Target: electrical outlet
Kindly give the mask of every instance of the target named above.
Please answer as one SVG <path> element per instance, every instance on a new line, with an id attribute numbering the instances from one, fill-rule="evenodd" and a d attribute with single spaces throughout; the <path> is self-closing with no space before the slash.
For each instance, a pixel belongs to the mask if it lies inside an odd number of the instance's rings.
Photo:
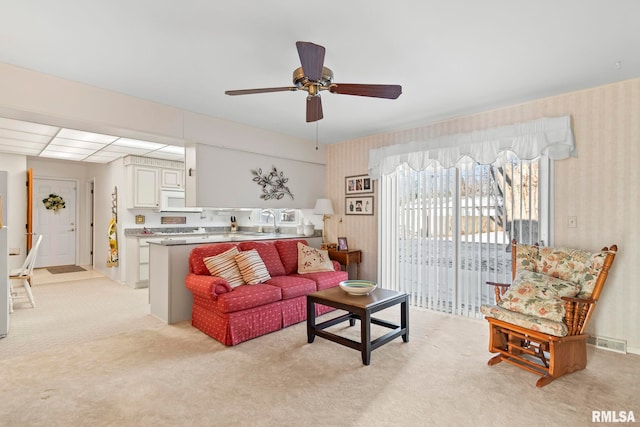
<path id="1" fill-rule="evenodd" d="M 577 217 L 575 216 L 568 216 L 567 219 L 567 224 L 568 228 L 576 228 L 577 226 Z"/>

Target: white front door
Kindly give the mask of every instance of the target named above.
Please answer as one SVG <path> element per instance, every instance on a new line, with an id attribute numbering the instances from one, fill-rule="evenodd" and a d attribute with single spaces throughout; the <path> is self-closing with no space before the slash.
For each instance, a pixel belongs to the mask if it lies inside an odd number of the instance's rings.
<path id="1" fill-rule="evenodd" d="M 42 234 L 43 238 L 36 261 L 35 267 L 44 267 L 76 264 L 76 209 L 77 185 L 75 181 L 59 179 L 41 179 L 35 178 L 33 182 L 33 203 L 34 207 L 33 230 L 36 235 Z M 52 194 L 61 196 L 65 203 L 65 207 L 56 211 L 47 209 L 42 201 Z"/>

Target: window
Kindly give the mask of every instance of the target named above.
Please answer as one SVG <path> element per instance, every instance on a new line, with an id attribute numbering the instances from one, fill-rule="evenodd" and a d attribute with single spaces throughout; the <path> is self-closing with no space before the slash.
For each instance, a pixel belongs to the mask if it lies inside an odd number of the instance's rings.
<path id="1" fill-rule="evenodd" d="M 380 219 L 379 278 L 387 287 L 409 293 L 411 303 L 424 308 L 472 317 L 480 317 L 479 309 L 481 304 L 494 302 L 485 281 L 511 282 L 511 240 L 515 238 L 520 243 L 549 243 L 550 181 L 550 162 L 544 157 L 529 161 L 519 160 L 513 153 L 503 152 L 495 163 L 486 166 L 471 162 L 449 168 L 433 167 L 420 171 L 415 171 L 405 164 L 398 166 L 394 172 L 380 178 L 381 198 Z"/>
<path id="2" fill-rule="evenodd" d="M 251 217 L 256 224 L 273 224 L 273 215 L 275 215 L 277 225 L 296 225 L 300 216 L 300 210 L 296 209 L 256 209 Z"/>

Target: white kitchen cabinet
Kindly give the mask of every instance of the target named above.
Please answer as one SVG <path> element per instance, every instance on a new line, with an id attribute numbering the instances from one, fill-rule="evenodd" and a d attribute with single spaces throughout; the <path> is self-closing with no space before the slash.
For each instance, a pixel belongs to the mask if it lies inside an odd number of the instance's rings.
<path id="1" fill-rule="evenodd" d="M 126 242 L 126 252 L 127 256 L 126 269 L 126 281 L 127 285 L 133 288 L 143 288 L 148 287 L 149 281 L 149 241 L 161 241 L 163 238 L 133 237 L 127 237 Z"/>
<path id="2" fill-rule="evenodd" d="M 155 209 L 159 207 L 159 169 L 152 167 L 134 165 L 128 167 L 128 177 L 132 187 L 129 192 L 128 204 L 128 208 L 151 208 Z"/>
<path id="3" fill-rule="evenodd" d="M 184 189 L 184 174 L 183 170 L 175 169 L 161 169 L 161 189 Z"/>
<path id="4" fill-rule="evenodd" d="M 160 206 L 160 193 L 162 189 L 171 190 L 184 190 L 184 162 L 134 156 L 126 156 L 124 160 L 129 186 L 127 189 L 127 208 L 132 209 L 158 209 Z"/>

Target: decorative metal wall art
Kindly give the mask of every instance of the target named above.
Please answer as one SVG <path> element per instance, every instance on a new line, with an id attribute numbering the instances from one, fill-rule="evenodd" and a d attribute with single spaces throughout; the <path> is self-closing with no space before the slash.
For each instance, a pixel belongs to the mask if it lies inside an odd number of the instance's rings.
<path id="1" fill-rule="evenodd" d="M 260 168 L 256 170 L 251 170 L 252 175 L 254 176 L 252 180 L 262 187 L 262 193 L 259 197 L 264 200 L 280 200 L 286 195 L 294 199 L 294 196 L 286 184 L 289 179 L 285 177 L 282 171 L 279 172 L 275 166 L 272 166 L 271 172 L 263 174 L 262 169 Z"/>

